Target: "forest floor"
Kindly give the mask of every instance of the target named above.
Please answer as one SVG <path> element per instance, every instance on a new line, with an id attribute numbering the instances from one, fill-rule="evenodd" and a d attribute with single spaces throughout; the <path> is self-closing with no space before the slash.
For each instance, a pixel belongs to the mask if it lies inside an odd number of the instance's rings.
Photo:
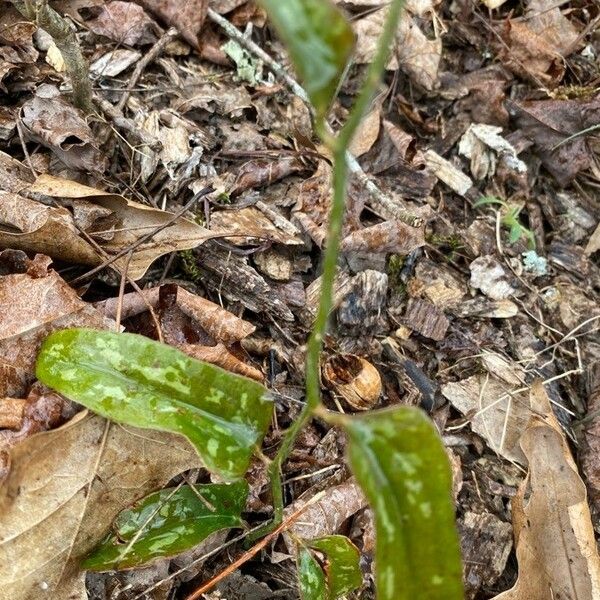
<path id="1" fill-rule="evenodd" d="M 450 456 L 467 599 L 527 597 L 523 581 L 565 572 L 582 554 L 565 546 L 556 526 L 600 532 L 600 199 L 600 8 L 595 2 L 408 0 L 385 79 L 351 147 L 354 157 L 333 311 L 323 357 L 323 397 L 328 408 L 351 413 L 400 404 L 422 407 L 435 422 Z M 0 1 L 0 477 L 59 477 L 62 469 L 74 469 L 85 442 L 79 407 L 35 381 L 34 364 L 41 341 L 52 330 L 75 326 L 138 332 L 183 349 L 188 354 L 265 383 L 275 398 L 276 416 L 262 449 L 271 458 L 303 404 L 305 344 L 316 312 L 331 190 L 332 161 L 318 141 L 285 51 L 254 2 L 227 0 L 206 2 L 59 0 L 49 3 L 69 20 L 91 69 L 95 109 L 90 117 L 74 107 L 63 57 L 49 35 L 24 19 L 9 1 Z M 229 566 L 243 551 L 242 542 L 229 543 L 235 532 L 219 532 L 188 553 L 135 570 L 83 575 L 68 566 L 81 538 L 108 530 L 116 510 L 81 511 L 78 525 L 42 502 L 20 523 L 23 545 L 0 550 L 25 582 L 42 575 L 52 584 L 63 582 L 50 597 L 122 600 L 182 598 Z M 350 598 L 374 598 L 372 571 L 374 536 L 372 514 L 344 462 L 345 440 L 338 430 L 315 420 L 304 430 L 283 470 L 285 501 L 289 511 L 324 491 L 310 522 L 311 535 L 347 534 L 360 550 L 365 585 Z M 203 596 L 244 600 L 298 597 L 294 554 L 281 537 Z M 373 53 L 385 12 L 383 0 L 342 0 L 357 34 L 356 52 L 329 119 L 334 131 L 344 123 Z M 185 475 L 207 483 L 209 474 L 166 448 L 118 486 L 146 485 L 118 508 Z M 559 446 L 522 442 L 532 423 L 531 388 L 541 379 L 559 425 Z M 249 470 L 250 495 L 244 516 L 252 527 L 270 518 L 272 506 L 265 464 L 257 459 Z M 27 549 L 53 538 L 66 556 L 38 560 Z M 527 480 L 539 501 L 513 510 Z M 102 466 L 104 474 L 126 468 L 122 458 Z M 588 581 L 585 563 L 573 576 Z M 557 469 L 560 455 L 570 467 Z"/>

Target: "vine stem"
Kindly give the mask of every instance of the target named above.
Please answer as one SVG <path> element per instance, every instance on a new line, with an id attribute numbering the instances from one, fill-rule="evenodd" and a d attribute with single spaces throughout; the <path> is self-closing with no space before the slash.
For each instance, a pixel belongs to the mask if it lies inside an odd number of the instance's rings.
<path id="1" fill-rule="evenodd" d="M 353 137 L 369 108 L 387 61 L 404 1 L 400 0 L 392 0 L 383 30 L 378 42 L 377 52 L 369 68 L 358 98 L 347 121 L 336 138 L 328 134 L 326 122 L 317 123 L 315 128 L 332 153 L 334 161 L 333 176 L 333 198 L 329 219 L 326 246 L 323 262 L 322 280 L 319 305 L 312 332 L 307 343 L 306 366 L 306 402 L 299 416 L 286 431 L 280 447 L 269 468 L 273 500 L 273 520 L 263 529 L 256 532 L 255 537 L 264 535 L 280 525 L 282 521 L 284 507 L 281 474 L 281 467 L 290 454 L 299 433 L 322 407 L 320 389 L 320 357 L 329 317 L 333 302 L 333 290 L 342 232 L 348 176 L 347 150 Z"/>

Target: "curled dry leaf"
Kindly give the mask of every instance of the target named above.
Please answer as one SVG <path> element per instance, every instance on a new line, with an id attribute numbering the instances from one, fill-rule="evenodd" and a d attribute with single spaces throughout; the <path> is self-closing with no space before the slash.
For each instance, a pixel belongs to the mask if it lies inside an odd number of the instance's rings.
<path id="1" fill-rule="evenodd" d="M 0 321 L 0 396 L 25 397 L 28 385 L 33 381 L 35 360 L 40 346 L 44 338 L 52 331 L 69 327 L 82 326 L 100 329 L 112 327 L 114 323 L 80 299 L 73 289 L 69 287 L 54 270 L 46 271 L 51 259 L 38 255 L 34 261 L 29 261 L 28 271 L 0 276 L 0 313 L 3 317 Z"/>
<path id="2" fill-rule="evenodd" d="M 322 369 L 323 378 L 325 385 L 342 398 L 355 410 L 368 410 L 374 407 L 377 403 L 381 394 L 382 388 L 381 378 L 376 368 L 369 362 L 363 358 L 350 354 L 340 354 L 332 357 L 325 362 Z"/>
<path id="3" fill-rule="evenodd" d="M 507 101 L 508 109 L 525 136 L 534 142 L 538 154 L 544 165 L 561 186 L 566 186 L 580 171 L 590 167 L 593 158 L 584 134 L 570 141 L 565 141 L 570 137 L 598 123 L 600 119 L 600 95 L 588 100 L 583 101 L 573 100 L 550 100 L 515 102 Z"/>
<path id="4" fill-rule="evenodd" d="M 350 479 L 340 485 L 328 488 L 317 502 L 312 503 L 303 513 L 301 519 L 293 524 L 289 531 L 299 538 L 308 540 L 337 533 L 344 521 L 355 514 L 367 505 L 367 501 L 360 487 L 354 480 Z M 307 503 L 308 499 L 300 498 L 285 510 L 285 515 L 292 514 Z M 287 547 L 291 554 L 295 554 L 296 542 L 284 534 Z"/>
<path id="5" fill-rule="evenodd" d="M 199 41 L 198 37 L 206 16 L 208 4 L 208 0 L 188 0 L 184 3 L 179 0 L 136 0 L 148 10 L 156 15 L 167 24 L 176 28 L 181 34 L 184 39 L 195 49 L 199 49 Z"/>
<path id="6" fill-rule="evenodd" d="M 256 327 L 237 317 L 221 307 L 205 299 L 190 293 L 176 285 L 170 284 L 161 287 L 158 304 L 160 324 L 166 342 L 180 349 L 190 356 L 216 365 L 230 371 L 259 381 L 263 380 L 262 373 L 242 360 L 231 351 L 231 346 L 253 333 Z"/>
<path id="7" fill-rule="evenodd" d="M 80 234 L 75 225 L 73 215 L 64 207 L 51 207 L 16 194 L 8 193 L 0 191 L 0 248 L 8 248 L 19 249 L 31 252 L 46 254 L 52 257 L 75 263 L 91 265 L 97 264 L 99 260 L 97 252 L 88 242 L 81 238 Z"/>
<path id="8" fill-rule="evenodd" d="M 194 248 L 215 235 L 193 222 L 181 217 L 174 220 L 172 214 L 127 199 L 122 196 L 102 191 L 71 181 L 48 175 L 41 175 L 28 191 L 65 201 L 73 201 L 73 206 L 77 208 L 77 200 L 86 200 L 111 211 L 116 218 L 116 224 L 105 231 L 92 230 L 87 232 L 90 236 L 97 238 L 98 242 L 109 257 L 137 243 L 140 238 L 162 227 L 168 225 L 150 239 L 135 248 L 128 266 L 128 276 L 135 280 L 142 277 L 155 259 L 170 252 Z M 125 257 L 114 262 L 121 271 L 126 267 L 127 261 Z M 102 258 L 98 257 L 97 264 L 102 263 Z"/>
<path id="9" fill-rule="evenodd" d="M 87 416 L 83 413 L 59 429 L 32 437 L 13 448 L 10 454 L 11 465 L 10 474 L 0 489 L 0 559 L 3 565 L 0 575 L 0 597 L 12 600 L 29 600 L 43 596 L 57 600 L 86 600 L 85 575 L 78 564 L 106 534 L 117 514 L 144 495 L 164 485 L 176 475 L 187 469 L 199 466 L 199 460 L 195 451 L 184 439 L 176 435 L 136 429 L 113 424 L 98 416 Z"/>
<path id="10" fill-rule="evenodd" d="M 154 43 L 157 38 L 155 32 L 158 28 L 156 24 L 141 7 L 134 3 L 117 0 L 107 2 L 103 7 L 100 13 L 95 19 L 89 20 L 86 24 L 89 29 L 96 34 L 106 37 L 120 44 L 131 46 Z"/>
<path id="11" fill-rule="evenodd" d="M 20 120 L 23 126 L 25 136 L 29 139 L 40 143 L 53 151 L 58 158 L 69 167 L 74 169 L 102 173 L 106 167 L 106 162 L 96 145 L 96 141 L 88 125 L 80 112 L 60 96 L 59 91 L 53 86 L 45 84 L 37 89 L 35 95 L 22 106 L 20 113 Z"/>
<path id="12" fill-rule="evenodd" d="M 600 593 L 600 562 L 589 508 L 587 502 L 585 486 L 580 477 L 561 428 L 552 411 L 548 398 L 541 382 L 537 381 L 532 387 L 530 396 L 532 415 L 522 437 L 521 445 L 529 464 L 529 473 L 513 501 L 513 523 L 519 572 L 518 580 L 513 588 L 495 597 L 495 600 L 529 600 L 547 598 L 576 598 L 580 600 L 595 600 Z"/>

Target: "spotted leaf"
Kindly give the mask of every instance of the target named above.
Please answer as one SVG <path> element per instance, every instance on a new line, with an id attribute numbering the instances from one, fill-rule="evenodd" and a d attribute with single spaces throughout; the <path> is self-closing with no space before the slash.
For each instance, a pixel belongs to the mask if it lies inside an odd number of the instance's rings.
<path id="1" fill-rule="evenodd" d="M 246 472 L 254 448 L 261 443 L 271 418 L 272 402 L 266 398 L 266 389 L 259 383 L 225 371 L 213 365 L 196 360 L 174 348 L 134 334 L 122 334 L 86 329 L 68 329 L 53 333 L 44 342 L 38 357 L 36 373 L 40 381 L 71 399 L 114 421 L 134 426 L 173 432 L 186 436 L 196 449 L 208 469 L 228 480 L 239 478 Z"/>
<path id="2" fill-rule="evenodd" d="M 365 492 L 374 512 L 376 529 L 376 583 L 378 600 L 462 600 L 463 596 L 459 547 L 454 522 L 454 510 L 451 498 L 451 474 L 446 454 L 434 426 L 423 412 L 415 408 L 397 407 L 346 419 L 345 426 L 349 439 L 349 461 L 358 481 Z"/>
<path id="3" fill-rule="evenodd" d="M 186 485 L 179 488 L 167 488 L 147 496 L 118 515 L 113 526 L 113 530 L 85 560 L 81 566 L 85 569 L 97 571 L 115 570 L 136 567 L 157 558 L 173 556 L 196 546 L 214 532 L 224 529 L 242 526 L 241 513 L 244 509 L 248 492 L 248 483 L 242 480 L 231 484 Z"/>

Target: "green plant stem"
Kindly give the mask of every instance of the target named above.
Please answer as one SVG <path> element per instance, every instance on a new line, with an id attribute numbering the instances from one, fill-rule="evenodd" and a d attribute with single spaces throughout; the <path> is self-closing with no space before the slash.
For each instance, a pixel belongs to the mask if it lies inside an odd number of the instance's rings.
<path id="1" fill-rule="evenodd" d="M 359 96 L 348 119 L 337 138 L 332 138 L 326 131 L 325 122 L 316 123 L 316 130 L 332 151 L 334 161 L 333 176 L 333 199 L 330 213 L 321 281 L 320 300 L 312 332 L 308 340 L 306 360 L 306 402 L 299 416 L 286 432 L 280 447 L 269 468 L 273 500 L 273 520 L 267 526 L 256 533 L 256 537 L 266 534 L 281 523 L 283 516 L 283 497 L 281 475 L 281 467 L 290 454 L 299 433 L 310 420 L 321 405 L 320 384 L 320 357 L 329 316 L 333 302 L 333 289 L 342 231 L 348 176 L 347 149 L 362 120 L 366 114 L 381 78 L 381 74 L 387 62 L 391 45 L 394 38 L 404 0 L 396 0 L 391 3 L 383 31 L 379 39 L 377 52 L 369 68 Z"/>

